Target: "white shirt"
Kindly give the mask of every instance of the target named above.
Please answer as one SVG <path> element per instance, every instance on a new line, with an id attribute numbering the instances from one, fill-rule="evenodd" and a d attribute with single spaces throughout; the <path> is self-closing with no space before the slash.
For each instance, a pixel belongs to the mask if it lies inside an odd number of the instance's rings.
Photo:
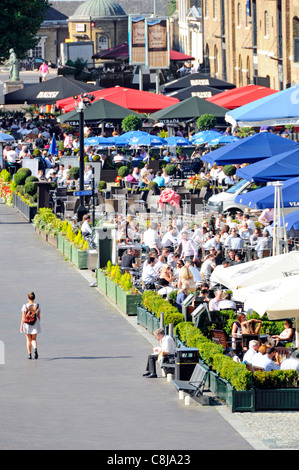
<path id="1" fill-rule="evenodd" d="M 254 366 L 259 367 L 263 367 L 263 359 L 264 355 L 259 352 L 258 352 L 252 357 L 252 362 L 250 363 Z"/>
<path id="2" fill-rule="evenodd" d="M 11 163 L 15 163 L 18 156 L 18 154 L 13 150 L 9 150 L 6 155 L 7 161 Z"/>
<path id="3" fill-rule="evenodd" d="M 168 247 L 173 246 L 178 244 L 178 242 L 175 236 L 169 231 L 167 232 L 166 232 L 162 239 L 161 243 L 163 247 Z"/>
<path id="4" fill-rule="evenodd" d="M 258 352 L 251 348 L 249 348 L 247 352 L 244 354 L 243 358 L 243 362 L 248 362 L 246 363 L 252 364 L 253 356 L 255 356 L 257 353 Z"/>
<path id="5" fill-rule="evenodd" d="M 92 230 L 88 221 L 84 221 L 82 224 L 81 229 L 81 233 L 84 234 L 92 234 Z"/>
<path id="6" fill-rule="evenodd" d="M 209 303 L 209 310 L 211 311 L 215 310 L 219 310 L 219 301 L 215 298 L 213 299 L 211 299 Z"/>
<path id="7" fill-rule="evenodd" d="M 155 282 L 158 276 L 158 273 L 157 273 L 152 265 L 148 264 L 143 268 L 142 277 L 142 281 L 146 284 L 150 284 Z"/>
<path id="8" fill-rule="evenodd" d="M 161 246 L 161 242 L 158 233 L 154 230 L 150 228 L 144 232 L 143 241 L 145 245 L 151 249 L 155 247 L 156 244 L 159 249 Z"/>
<path id="9" fill-rule="evenodd" d="M 285 360 L 281 363 L 280 369 L 283 370 L 297 370 L 299 373 L 299 360 L 298 360 L 294 358 L 289 358 Z"/>
<path id="10" fill-rule="evenodd" d="M 175 343 L 172 337 L 168 335 L 164 335 L 160 343 L 161 347 L 161 349 L 163 352 L 167 352 L 169 354 L 175 354 L 176 349 L 175 344 Z"/>
<path id="11" fill-rule="evenodd" d="M 236 303 L 234 301 L 228 300 L 225 299 L 220 301 L 218 306 L 219 310 L 232 309 L 236 309 Z"/>
<path id="12" fill-rule="evenodd" d="M 261 360 L 261 366 L 265 371 L 278 370 L 280 369 L 280 366 L 272 361 L 268 356 L 266 353 Z"/>
<path id="13" fill-rule="evenodd" d="M 208 258 L 202 263 L 201 267 L 200 272 L 204 277 L 205 279 L 209 279 L 210 276 L 214 268 L 214 261 L 209 258 Z M 218 310 L 218 308 L 217 309 L 214 310 Z M 213 298 L 212 300 L 214 300 Z M 217 306 L 218 307 L 218 304 Z"/>

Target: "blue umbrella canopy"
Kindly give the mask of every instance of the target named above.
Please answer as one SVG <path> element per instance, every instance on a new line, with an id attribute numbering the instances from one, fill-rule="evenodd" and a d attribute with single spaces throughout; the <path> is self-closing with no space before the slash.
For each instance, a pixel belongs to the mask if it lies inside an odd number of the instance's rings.
<path id="1" fill-rule="evenodd" d="M 115 145 L 119 146 L 123 146 L 130 145 L 130 139 L 134 137 L 139 137 L 142 135 L 147 135 L 147 133 L 142 131 L 129 131 L 119 136 L 116 136 L 110 139 Z"/>
<path id="2" fill-rule="evenodd" d="M 54 133 L 52 139 L 48 152 L 51 155 L 57 155 L 58 153 L 58 149 L 57 147 L 55 134 Z"/>
<path id="3" fill-rule="evenodd" d="M 237 203 L 243 204 L 249 207 L 259 209 L 274 208 L 274 202 L 275 188 L 273 185 L 269 185 L 250 192 L 236 196 L 235 201 Z M 283 203 L 283 207 L 294 208 L 299 207 L 299 177 L 295 177 L 290 179 L 283 182 L 281 187 Z"/>
<path id="4" fill-rule="evenodd" d="M 8 134 L 3 132 L 0 132 L 0 142 L 4 142 L 2 143 L 13 141 L 15 140 L 14 136 Z"/>
<path id="5" fill-rule="evenodd" d="M 225 145 L 230 143 L 239 141 L 241 140 L 239 137 L 231 135 L 222 135 L 210 141 L 209 144 L 211 146 L 219 145 L 223 144 Z"/>
<path id="6" fill-rule="evenodd" d="M 160 146 L 165 144 L 165 140 L 156 135 L 146 134 L 147 135 L 135 136 L 131 137 L 130 140 L 130 145 L 143 146 Z"/>
<path id="7" fill-rule="evenodd" d="M 211 130 L 209 131 L 202 131 L 196 134 L 192 137 L 192 144 L 195 145 L 201 145 L 207 143 L 216 138 L 221 136 L 222 134 L 216 131 Z"/>
<path id="8" fill-rule="evenodd" d="M 243 178 L 249 181 L 261 182 L 276 181 L 284 181 L 290 179 L 290 178 L 299 176 L 299 143 L 296 143 L 295 149 L 255 163 L 246 167 L 238 169 L 236 173 L 239 177 Z"/>
<path id="9" fill-rule="evenodd" d="M 292 124 L 297 126 L 299 123 L 299 85 L 294 86 L 247 104 L 227 113 L 225 117 L 226 121 L 234 125 L 238 124 L 240 127 L 249 126 L 271 126 Z"/>
<path id="10" fill-rule="evenodd" d="M 295 210 L 295 211 L 285 215 L 285 227 L 287 232 L 287 236 L 292 237 L 298 237 L 299 235 L 299 210 Z"/>
<path id="11" fill-rule="evenodd" d="M 168 137 L 164 139 L 169 146 L 188 146 L 192 145 L 190 141 L 183 137 L 177 136 L 171 136 L 173 137 Z"/>
<path id="12" fill-rule="evenodd" d="M 94 146 L 98 145 L 105 146 L 114 146 L 114 143 L 108 138 L 107 138 L 100 136 L 95 136 L 93 137 L 85 138 L 84 140 L 84 144 L 87 145 Z"/>
<path id="13" fill-rule="evenodd" d="M 220 165 L 250 163 L 254 163 L 296 148 L 298 148 L 298 144 L 295 142 L 270 132 L 261 132 L 229 144 L 203 156 L 204 160 L 210 163 L 216 163 Z"/>

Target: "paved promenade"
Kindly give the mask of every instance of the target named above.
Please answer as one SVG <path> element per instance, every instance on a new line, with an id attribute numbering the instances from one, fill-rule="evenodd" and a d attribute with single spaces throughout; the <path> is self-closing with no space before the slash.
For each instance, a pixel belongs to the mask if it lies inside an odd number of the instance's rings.
<path id="1" fill-rule="evenodd" d="M 1 289 L 1 319 L 0 340 L 5 344 L 5 364 L 1 366 L 0 411 L 1 417 L 0 450 L 28 449 L 28 436 L 31 449 L 58 450 L 86 449 L 113 450 L 245 450 L 270 448 L 244 422 L 242 417 L 232 415 L 226 406 L 185 406 L 171 384 L 164 378 L 149 380 L 142 377 L 147 355 L 151 350 L 153 338 L 136 325 L 136 319 L 124 316 L 102 296 L 98 289 L 89 286 L 90 276 L 85 272 L 79 272 L 58 252 L 43 241 L 17 211 L 0 203 Z M 42 332 L 38 337 L 39 359 L 29 361 L 27 357 L 25 338 L 19 331 L 22 305 L 29 291 L 34 291 L 40 304 Z"/>

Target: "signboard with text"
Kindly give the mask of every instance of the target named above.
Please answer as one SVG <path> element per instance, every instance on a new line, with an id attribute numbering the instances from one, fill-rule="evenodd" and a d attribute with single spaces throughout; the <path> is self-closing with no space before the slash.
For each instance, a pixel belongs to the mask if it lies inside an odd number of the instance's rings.
<path id="1" fill-rule="evenodd" d="M 148 68 L 153 68 L 158 69 L 165 68 L 169 68 L 170 62 L 169 32 L 169 22 L 168 18 L 145 18 L 145 66 Z"/>

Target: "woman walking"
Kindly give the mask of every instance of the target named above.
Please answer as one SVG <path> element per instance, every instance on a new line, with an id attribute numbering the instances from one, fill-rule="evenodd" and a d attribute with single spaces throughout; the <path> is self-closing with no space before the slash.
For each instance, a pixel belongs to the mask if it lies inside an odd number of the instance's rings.
<path id="1" fill-rule="evenodd" d="M 37 343 L 37 334 L 41 332 L 40 321 L 40 311 L 39 304 L 35 304 L 35 296 L 34 292 L 28 293 L 28 303 L 24 304 L 22 308 L 22 316 L 20 328 L 20 331 L 26 335 L 26 342 L 28 355 L 28 359 L 32 359 L 32 346 L 34 350 L 34 358 L 38 360 Z"/>

